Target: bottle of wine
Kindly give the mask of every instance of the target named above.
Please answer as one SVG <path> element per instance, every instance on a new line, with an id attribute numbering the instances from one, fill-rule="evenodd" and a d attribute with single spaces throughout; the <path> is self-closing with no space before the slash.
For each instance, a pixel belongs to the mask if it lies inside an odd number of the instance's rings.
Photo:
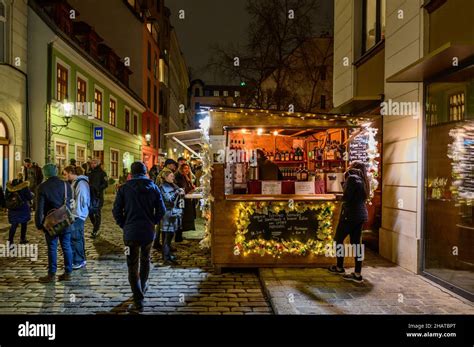
<path id="1" fill-rule="evenodd" d="M 285 151 L 285 161 L 289 161 L 290 159 L 290 153 L 287 151 Z"/>
<path id="2" fill-rule="evenodd" d="M 309 175 L 308 171 L 307 171 L 305 166 L 304 165 L 301 171 L 301 176 L 300 174 L 301 181 L 308 181 L 308 177 Z"/>
<path id="3" fill-rule="evenodd" d="M 295 159 L 295 151 L 296 150 L 292 149 L 289 155 L 289 159 L 290 161 L 294 161 Z"/>

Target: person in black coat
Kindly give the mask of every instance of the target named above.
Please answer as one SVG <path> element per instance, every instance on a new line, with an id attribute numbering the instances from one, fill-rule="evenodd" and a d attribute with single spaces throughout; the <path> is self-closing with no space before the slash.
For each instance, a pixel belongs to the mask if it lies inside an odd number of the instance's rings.
<path id="1" fill-rule="evenodd" d="M 175 242 L 183 242 L 182 233 L 184 231 L 195 230 L 195 217 L 196 219 L 195 203 L 194 199 L 185 199 L 183 215 L 181 228 L 175 233 Z M 178 187 L 182 188 L 185 192 L 186 195 L 194 191 L 195 187 L 192 181 L 190 166 L 187 164 L 183 164 L 179 167 L 178 172 L 175 176 L 175 180 Z"/>
<path id="2" fill-rule="evenodd" d="M 45 229 L 43 225 L 46 217 L 51 210 L 57 209 L 63 206 L 66 198 L 66 204 L 67 208 L 71 209 L 71 201 L 73 201 L 73 193 L 71 185 L 58 177 L 58 167 L 54 164 L 50 163 L 43 166 L 43 173 L 46 180 L 38 186 L 37 207 L 35 213 L 35 224 L 37 229 L 44 231 L 48 249 L 48 275 L 40 278 L 40 282 L 47 283 L 55 281 L 55 276 L 57 268 L 57 251 L 58 239 L 60 242 L 64 258 L 64 273 L 57 278 L 61 281 L 68 281 L 71 279 L 72 267 L 72 261 L 73 257 L 71 243 L 71 227 L 66 228 L 59 236 L 51 236 Z"/>
<path id="3" fill-rule="evenodd" d="M 92 236 L 94 239 L 98 234 L 100 229 L 101 221 L 101 212 L 104 202 L 104 192 L 108 185 L 106 172 L 101 168 L 99 159 L 95 159 L 91 161 L 91 169 L 87 175 L 89 179 L 89 183 L 91 196 L 91 208 L 89 213 L 89 217 L 93 225 Z"/>
<path id="4" fill-rule="evenodd" d="M 367 174 L 366 164 L 355 160 L 351 165 L 345 174 L 345 178 L 343 194 L 343 202 L 339 222 L 334 239 L 337 249 L 343 249 L 344 240 L 349 234 L 350 238 L 350 242 L 354 249 L 358 250 L 362 250 L 361 245 L 362 228 L 368 217 L 366 202 L 370 194 L 370 186 Z M 355 268 L 354 273 L 346 274 L 343 266 L 344 258 L 336 249 L 337 265 L 328 267 L 330 272 L 342 274 L 344 279 L 359 282 L 363 281 L 361 274 L 363 254 L 357 254 L 355 258 Z"/>
<path id="5" fill-rule="evenodd" d="M 8 220 L 11 225 L 9 233 L 9 243 L 13 244 L 16 231 L 19 224 L 21 225 L 21 233 L 20 244 L 28 243 L 26 238 L 27 224 L 31 219 L 31 211 L 29 202 L 34 198 L 29 188 L 29 182 L 27 181 L 23 182 L 15 178 L 11 183 L 7 183 L 6 200 L 11 199 L 14 194 L 21 200 L 17 207 L 8 209 Z"/>
<path id="6" fill-rule="evenodd" d="M 118 189 L 113 208 L 113 217 L 124 233 L 124 242 L 128 250 L 127 257 L 128 275 L 136 309 L 140 311 L 143 309 L 143 305 L 144 295 L 148 287 L 148 279 L 150 268 L 150 254 L 153 241 L 155 237 L 155 227 L 163 217 L 165 213 L 165 207 L 159 189 L 153 181 L 146 176 L 147 171 L 145 165 L 141 162 L 134 162 L 131 166 L 132 179 L 128 181 Z"/>

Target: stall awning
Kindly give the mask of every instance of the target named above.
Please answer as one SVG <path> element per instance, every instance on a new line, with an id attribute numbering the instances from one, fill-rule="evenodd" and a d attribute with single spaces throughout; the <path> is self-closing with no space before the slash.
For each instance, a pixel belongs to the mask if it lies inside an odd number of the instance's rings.
<path id="1" fill-rule="evenodd" d="M 377 95 L 375 96 L 360 96 L 354 97 L 337 107 L 331 110 L 332 113 L 345 114 L 349 114 L 356 115 L 368 110 L 372 110 L 380 106 L 380 104 L 383 100 L 383 95 Z"/>
<path id="2" fill-rule="evenodd" d="M 202 134 L 202 129 L 193 129 L 195 130 L 190 130 L 170 133 L 166 133 L 165 136 L 171 139 L 182 146 L 187 149 L 196 156 L 200 157 L 197 152 L 201 149 L 202 142 L 201 138 Z"/>
<path id="3" fill-rule="evenodd" d="M 462 44 L 454 44 L 449 42 L 433 51 L 424 57 L 418 60 L 399 72 L 387 78 L 386 82 L 422 82 L 448 69 L 453 69 L 453 58 L 457 56 L 459 65 L 466 60 L 474 57 L 474 45 Z"/>

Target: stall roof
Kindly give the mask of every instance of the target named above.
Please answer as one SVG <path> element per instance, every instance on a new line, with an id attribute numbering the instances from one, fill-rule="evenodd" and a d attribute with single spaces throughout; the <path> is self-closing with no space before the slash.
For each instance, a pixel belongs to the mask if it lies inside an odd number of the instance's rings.
<path id="1" fill-rule="evenodd" d="M 418 60 L 399 72 L 387 78 L 387 82 L 422 82 L 435 76 L 446 70 L 453 69 L 453 57 L 457 57 L 461 67 L 461 63 L 473 57 L 474 57 L 474 46 L 471 44 L 460 44 L 448 42 L 447 43 Z"/>
<path id="2" fill-rule="evenodd" d="M 164 134 L 166 137 L 170 138 L 193 153 L 194 155 L 199 156 L 197 152 L 201 149 L 202 142 L 201 138 L 202 134 L 202 129 L 195 129 L 191 130 L 168 133 Z"/>

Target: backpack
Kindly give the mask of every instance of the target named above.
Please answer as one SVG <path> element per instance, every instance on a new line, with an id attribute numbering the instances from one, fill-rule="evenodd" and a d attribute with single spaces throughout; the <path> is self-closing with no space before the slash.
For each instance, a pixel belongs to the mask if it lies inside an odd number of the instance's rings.
<path id="1" fill-rule="evenodd" d="M 93 213 L 100 209 L 100 199 L 95 192 L 95 189 L 91 188 L 88 181 L 83 178 L 79 178 L 75 183 L 73 187 L 75 192 L 75 190 L 78 184 L 82 181 L 86 182 L 89 188 L 90 195 L 90 199 L 88 209 L 89 207 L 89 213 Z"/>
<path id="2" fill-rule="evenodd" d="M 24 203 L 19 193 L 17 192 L 9 192 L 9 193 L 6 200 L 6 208 L 8 209 L 12 209 L 12 210 L 20 208 Z"/>

